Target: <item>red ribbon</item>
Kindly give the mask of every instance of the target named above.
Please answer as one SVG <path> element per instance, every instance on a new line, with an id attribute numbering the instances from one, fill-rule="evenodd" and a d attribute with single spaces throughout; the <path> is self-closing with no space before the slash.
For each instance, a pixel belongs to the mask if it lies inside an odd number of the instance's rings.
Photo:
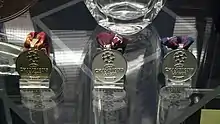
<path id="1" fill-rule="evenodd" d="M 98 43 L 102 48 L 106 48 L 107 45 L 111 45 L 109 46 L 114 49 L 115 48 L 120 47 L 120 45 L 121 45 L 127 41 L 128 40 L 116 34 L 109 32 L 103 32 L 99 33 L 96 37 L 96 39 Z"/>
<path id="2" fill-rule="evenodd" d="M 38 39 L 38 41 L 34 44 L 34 48 L 40 50 L 45 50 L 45 51 L 48 55 L 50 51 L 49 48 L 49 43 L 46 37 L 47 37 L 45 32 L 30 32 L 27 36 L 26 40 L 25 41 L 24 46 L 26 49 L 30 49 L 31 47 L 31 42 L 33 42 L 33 39 Z"/>

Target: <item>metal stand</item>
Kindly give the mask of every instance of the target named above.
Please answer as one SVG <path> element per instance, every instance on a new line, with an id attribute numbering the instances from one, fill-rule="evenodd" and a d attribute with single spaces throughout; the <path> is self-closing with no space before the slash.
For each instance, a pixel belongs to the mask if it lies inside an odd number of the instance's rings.
<path id="1" fill-rule="evenodd" d="M 125 118 L 121 118 L 120 116 L 122 115 L 123 109 L 124 108 L 126 107 L 126 102 L 125 97 L 126 99 L 126 94 L 124 90 L 124 79 L 121 79 L 121 80 L 115 83 L 107 83 L 99 82 L 97 79 L 94 84 L 93 95 L 93 110 L 95 117 L 95 124 L 123 124 L 123 123 L 125 120 Z"/>
<path id="2" fill-rule="evenodd" d="M 41 80 L 34 80 L 22 79 L 22 77 L 19 81 L 20 83 L 19 84 L 19 88 L 22 89 L 27 89 L 25 88 L 30 89 L 36 88 L 45 89 L 45 88 L 48 89 L 49 87 L 49 79 Z"/>
<path id="3" fill-rule="evenodd" d="M 93 91 L 92 89 L 93 95 L 93 101 L 92 99 L 93 107 L 93 111 L 95 120 L 95 124 L 125 124 L 126 118 L 120 116 L 122 116 L 126 115 L 122 112 L 125 112 L 126 102 L 126 92 L 124 87 L 125 81 L 125 76 L 119 81 L 114 83 L 110 83 L 100 82 L 99 80 L 95 79 L 93 85 Z M 123 52 L 123 49 L 121 48 L 116 49 L 120 52 Z M 102 50 L 101 48 L 97 48 L 97 51 L 101 51 Z"/>
<path id="4" fill-rule="evenodd" d="M 191 85 L 192 81 L 191 79 L 182 83 L 177 83 L 171 82 L 168 80 L 166 80 L 166 86 L 162 88 L 161 88 L 160 92 L 158 109 L 157 124 L 169 124 L 170 120 L 171 121 L 177 116 L 181 113 L 181 111 L 188 107 L 191 103 L 190 97 L 192 94 Z"/>

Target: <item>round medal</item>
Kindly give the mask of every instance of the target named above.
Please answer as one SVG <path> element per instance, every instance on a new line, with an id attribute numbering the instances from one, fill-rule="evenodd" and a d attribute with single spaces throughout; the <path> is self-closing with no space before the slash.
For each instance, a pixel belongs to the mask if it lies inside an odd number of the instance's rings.
<path id="1" fill-rule="evenodd" d="M 16 70 L 22 78 L 35 79 L 44 79 L 49 78 L 50 75 L 52 70 L 52 64 L 50 59 L 45 53 L 43 50 L 28 50 L 21 53 L 16 60 Z"/>
<path id="2" fill-rule="evenodd" d="M 11 20 L 19 16 L 27 11 L 28 11 L 28 9 L 38 0 L 18 0 L 20 1 L 14 0 L 0 0 L 0 23 L 3 22 Z"/>
<path id="3" fill-rule="evenodd" d="M 195 57 L 192 53 L 187 50 L 181 49 L 177 49 L 168 53 L 164 58 L 164 60 L 162 70 L 166 78 L 170 80 L 170 81 L 177 82 L 181 82 L 189 80 L 195 73 L 197 69 L 197 61 Z"/>
<path id="4" fill-rule="evenodd" d="M 115 50 L 104 50 L 96 55 L 93 60 L 92 65 L 92 71 L 94 75 L 94 77 L 104 83 L 113 83 L 118 81 L 122 79 L 126 73 L 127 69 L 127 63 L 125 59 L 121 53 Z"/>

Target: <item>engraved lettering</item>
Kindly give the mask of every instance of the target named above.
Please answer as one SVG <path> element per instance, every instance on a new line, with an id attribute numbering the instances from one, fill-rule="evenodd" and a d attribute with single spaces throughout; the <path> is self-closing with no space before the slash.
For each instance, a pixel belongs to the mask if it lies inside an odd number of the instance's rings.
<path id="1" fill-rule="evenodd" d="M 113 78 L 114 79 L 117 74 L 122 72 L 123 73 L 124 72 L 124 68 L 117 68 L 112 64 L 107 64 L 103 67 L 105 68 L 96 68 L 95 71 L 96 74 L 101 74 L 105 76 L 107 80 L 107 78 L 110 79 L 108 78 Z"/>
<path id="2" fill-rule="evenodd" d="M 165 67 L 165 71 L 168 72 L 169 72 L 174 76 L 172 77 L 176 79 L 180 79 L 184 78 L 184 75 L 186 75 L 195 69 L 193 68 L 185 68 L 187 67 L 183 68 L 185 67 L 179 68 L 175 67 L 171 68 L 173 67 Z"/>
<path id="3" fill-rule="evenodd" d="M 20 67 L 20 72 L 22 73 L 26 73 L 27 76 L 38 75 L 40 75 L 44 73 L 48 73 L 49 69 L 50 68 L 41 68 L 29 67 L 25 68 L 27 67 Z"/>
<path id="4" fill-rule="evenodd" d="M 124 72 L 124 69 L 122 68 L 114 68 L 108 69 L 102 68 L 104 69 L 95 69 L 95 73 L 99 74 L 97 73 L 101 74 L 100 73 L 106 76 L 113 76 L 120 72 Z"/>

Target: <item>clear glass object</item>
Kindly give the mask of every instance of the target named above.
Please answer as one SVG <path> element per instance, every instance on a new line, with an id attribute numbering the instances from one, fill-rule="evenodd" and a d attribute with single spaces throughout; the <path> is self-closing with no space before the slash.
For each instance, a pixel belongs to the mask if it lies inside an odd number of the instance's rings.
<path id="1" fill-rule="evenodd" d="M 132 35 L 137 33 L 143 29 L 151 23 L 163 6 L 166 0 L 122 0 L 124 1 L 118 0 L 86 0 L 85 3 L 89 10 L 100 26 L 101 26 L 116 33 L 123 35 Z"/>

